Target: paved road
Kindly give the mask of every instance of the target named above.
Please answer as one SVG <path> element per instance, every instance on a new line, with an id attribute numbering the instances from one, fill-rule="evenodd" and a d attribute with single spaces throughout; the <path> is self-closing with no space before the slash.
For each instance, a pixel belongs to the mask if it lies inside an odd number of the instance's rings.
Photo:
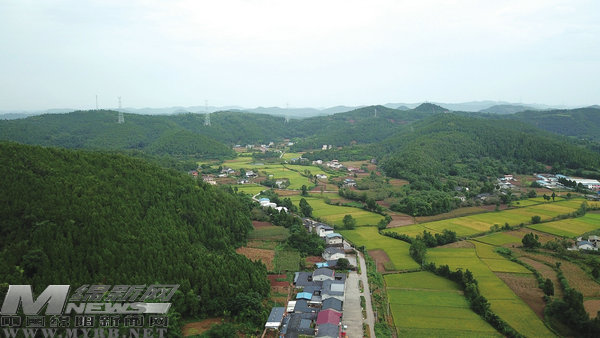
<path id="1" fill-rule="evenodd" d="M 365 322 L 368 326 L 369 324 L 370 334 L 371 337 L 375 337 L 374 329 L 375 321 L 371 298 L 368 281 L 367 274 L 367 268 L 365 260 L 363 254 L 358 251 L 358 257 L 360 262 L 361 270 L 360 279 L 362 280 L 364 287 L 364 291 L 361 295 L 365 297 L 366 302 L 367 318 L 366 317 Z"/>
<path id="2" fill-rule="evenodd" d="M 355 271 L 351 271 L 348 275 L 346 282 L 345 298 L 343 306 L 343 315 L 342 324 L 347 326 L 347 337 L 351 338 L 362 337 L 363 333 L 362 322 L 363 324 L 362 311 L 360 301 L 359 276 Z"/>
<path id="3" fill-rule="evenodd" d="M 375 338 L 374 329 L 374 325 L 375 321 L 371 303 L 371 299 L 367 277 L 366 266 L 363 254 L 359 252 L 357 258 L 360 262 L 361 268 L 361 275 L 354 271 L 350 272 L 346 281 L 345 299 L 343 309 L 343 317 L 342 324 L 347 326 L 347 336 L 351 338 L 358 337 L 363 337 L 363 323 L 369 324 L 370 336 Z M 367 314 L 367 318 L 362 318 L 362 309 L 360 305 L 360 297 L 361 295 L 365 297 Z M 359 281 L 361 279 L 364 287 L 364 292 L 360 294 Z"/>

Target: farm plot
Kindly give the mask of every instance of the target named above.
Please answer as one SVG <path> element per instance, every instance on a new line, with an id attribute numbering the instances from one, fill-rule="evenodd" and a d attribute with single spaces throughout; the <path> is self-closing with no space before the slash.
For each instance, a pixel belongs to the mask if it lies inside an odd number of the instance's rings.
<path id="1" fill-rule="evenodd" d="M 492 245 L 499 246 L 510 243 L 521 243 L 522 237 L 521 238 L 505 232 L 498 232 L 493 234 L 475 238 L 476 241 Z"/>
<path id="2" fill-rule="evenodd" d="M 246 184 L 244 185 L 232 185 L 232 187 L 235 191 L 236 187 L 238 192 L 243 192 L 250 195 L 254 195 L 261 192 L 261 191 L 269 189 L 269 188 L 264 186 L 253 184 Z"/>
<path id="3" fill-rule="evenodd" d="M 273 271 L 273 266 L 274 268 L 273 262 L 275 254 L 274 250 L 246 247 L 241 247 L 235 250 L 237 253 L 243 255 L 253 261 L 262 261 L 265 265 L 268 271 Z"/>
<path id="4" fill-rule="evenodd" d="M 528 226 L 528 228 L 552 234 L 558 236 L 570 237 L 571 238 L 576 237 L 590 231 L 600 229 L 600 214 L 596 213 L 587 213 L 584 217 L 565 219 L 552 222 L 536 224 Z"/>
<path id="5" fill-rule="evenodd" d="M 344 238 L 351 242 L 357 247 L 364 246 L 368 250 L 374 250 L 379 249 L 385 251 L 389 257 L 393 265 L 393 270 L 405 270 L 418 269 L 419 265 L 409 256 L 409 244 L 405 242 L 388 237 L 380 235 L 376 227 L 361 227 L 354 230 L 343 230 L 339 232 L 344 236 Z"/>
<path id="6" fill-rule="evenodd" d="M 522 223 L 529 223 L 532 216 L 539 215 L 543 220 L 547 220 L 562 214 L 568 214 L 578 209 L 583 201 L 580 199 L 572 199 L 558 202 L 539 204 L 521 208 L 513 209 L 497 212 L 491 212 L 438 221 L 391 229 L 392 231 L 409 234 L 410 233 L 422 232 L 422 229 L 426 229 L 432 233 L 441 232 L 445 229 L 451 230 L 456 232 L 458 236 L 468 236 L 487 231 L 495 224 L 502 225 L 507 223 L 513 226 Z"/>
<path id="7" fill-rule="evenodd" d="M 499 333 L 479 316 L 470 310 L 468 303 L 455 283 L 428 272 L 417 272 L 413 273 L 395 274 L 385 276 L 389 301 L 395 325 L 399 336 L 406 337 L 432 336 L 457 337 L 463 336 L 488 337 L 499 337 Z"/>
<path id="8" fill-rule="evenodd" d="M 351 207 L 332 205 L 327 204 L 323 198 L 311 196 L 303 197 L 299 195 L 289 197 L 295 205 L 299 205 L 299 201 L 303 198 L 308 202 L 313 209 L 313 215 L 320 218 L 329 223 L 336 225 L 342 225 L 344 216 L 348 214 L 352 216 L 356 221 L 358 226 L 371 225 L 376 225 L 384 217 L 378 214 L 357 208 Z M 325 196 L 337 196 L 337 194 L 322 194 Z"/>
<path id="9" fill-rule="evenodd" d="M 274 268 L 276 272 L 294 271 L 298 271 L 299 267 L 300 259 L 300 255 L 297 251 L 281 249 L 276 249 L 274 259 Z"/>
<path id="10" fill-rule="evenodd" d="M 527 336 L 554 336 L 544 325 L 543 323 L 529 307 L 500 279 L 496 276 L 488 266 L 477 257 L 475 249 L 461 248 L 436 248 L 428 250 L 427 260 L 434 262 L 438 265 L 447 264 L 452 269 L 462 268 L 463 270 L 468 269 L 473 273 L 474 277 L 478 280 L 481 293 L 488 299 L 494 312 L 519 332 Z"/>
<path id="11" fill-rule="evenodd" d="M 472 241 L 476 248 L 476 252 L 478 257 L 489 267 L 491 271 L 496 272 L 518 273 L 523 274 L 531 274 L 533 273 L 521 265 L 510 261 L 506 259 L 494 251 L 495 247 L 491 245 L 475 241 Z"/>

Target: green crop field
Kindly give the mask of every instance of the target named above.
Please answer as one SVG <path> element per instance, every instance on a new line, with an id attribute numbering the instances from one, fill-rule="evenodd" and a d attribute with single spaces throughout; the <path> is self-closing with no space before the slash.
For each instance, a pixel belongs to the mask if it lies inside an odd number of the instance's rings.
<path id="1" fill-rule="evenodd" d="M 576 237 L 587 232 L 600 229 L 600 214 L 596 213 L 591 213 L 587 212 L 585 216 L 577 218 L 572 218 L 551 222 L 532 225 L 528 226 L 529 228 L 559 236 L 571 237 Z"/>
<path id="2" fill-rule="evenodd" d="M 269 188 L 264 186 L 253 184 L 247 184 L 243 185 L 231 185 L 234 190 L 236 187 L 238 192 L 243 192 L 252 195 L 254 195 L 261 192 L 261 191 L 269 189 Z"/>
<path id="3" fill-rule="evenodd" d="M 453 282 L 428 272 L 418 272 L 390 275 L 385 276 L 388 296 L 393 318 L 399 337 L 430 337 L 434 336 L 455 337 L 499 337 L 498 332 L 470 309 L 468 303 L 462 293 L 458 291 L 458 286 Z"/>
<path id="4" fill-rule="evenodd" d="M 301 198 L 305 198 L 305 199 L 313 209 L 313 215 L 322 219 L 329 223 L 336 225 L 342 225 L 344 216 L 350 214 L 356 221 L 358 226 L 371 225 L 376 225 L 384 217 L 378 214 L 361 209 L 351 207 L 332 205 L 327 204 L 320 194 L 314 194 L 314 196 L 303 197 L 299 195 L 289 196 L 295 205 L 298 205 Z M 323 196 L 329 196 L 332 198 L 340 197 L 336 194 L 323 194 Z"/>
<path id="5" fill-rule="evenodd" d="M 276 249 L 275 253 L 274 262 L 276 272 L 291 271 L 298 271 L 299 267 L 300 259 L 300 254 L 296 251 L 286 250 L 280 249 Z"/>
<path id="6" fill-rule="evenodd" d="M 582 199 L 575 199 L 556 202 L 540 204 L 497 212 L 491 212 L 450 219 L 390 229 L 392 231 L 409 235 L 419 233 L 425 229 L 433 233 L 441 232 L 445 229 L 451 230 L 456 232 L 458 236 L 468 236 L 487 231 L 494 225 L 497 224 L 501 226 L 507 223 L 514 226 L 523 223 L 529 223 L 532 216 L 539 215 L 543 220 L 547 220 L 559 215 L 570 213 L 578 209 L 583 201 Z"/>
<path id="7" fill-rule="evenodd" d="M 499 246 L 509 243 L 521 243 L 521 238 L 501 232 L 497 232 L 490 235 L 475 238 L 474 240 L 492 245 Z"/>
<path id="8" fill-rule="evenodd" d="M 250 232 L 248 238 L 251 240 L 272 240 L 283 241 L 289 237 L 289 230 L 281 226 L 267 226 L 254 229 Z"/>
<path id="9" fill-rule="evenodd" d="M 432 273 L 425 271 L 420 271 L 420 272 L 393 274 L 388 274 L 384 276 L 387 288 L 390 289 L 398 288 L 411 289 L 428 289 L 437 290 L 460 291 L 459 285 L 454 282 L 445 278 L 440 277 Z"/>
<path id="10" fill-rule="evenodd" d="M 396 270 L 409 270 L 419 268 L 419 265 L 409 256 L 409 244 L 392 238 L 380 235 L 376 227 L 360 227 L 354 230 L 345 230 L 339 231 L 344 237 L 346 239 L 352 242 L 356 246 L 365 246 L 367 250 L 383 249 L 387 253 Z"/>
<path id="11" fill-rule="evenodd" d="M 543 323 L 527 305 L 517 296 L 512 291 L 507 285 L 494 274 L 489 266 L 477 257 L 476 250 L 471 248 L 436 248 L 428 250 L 427 260 L 434 262 L 438 265 L 445 264 L 449 265 L 452 270 L 459 268 L 470 270 L 478 281 L 480 291 L 489 301 L 494 312 L 519 332 L 527 336 L 554 336 L 544 325 Z"/>

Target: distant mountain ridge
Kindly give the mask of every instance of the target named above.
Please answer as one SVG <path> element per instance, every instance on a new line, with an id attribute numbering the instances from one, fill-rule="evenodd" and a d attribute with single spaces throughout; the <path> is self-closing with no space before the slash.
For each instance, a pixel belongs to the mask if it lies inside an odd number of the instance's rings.
<path id="1" fill-rule="evenodd" d="M 157 108 L 146 107 L 142 108 L 137 108 L 127 107 L 120 109 L 115 107 L 106 109 L 144 115 L 167 115 L 185 113 L 198 113 L 202 114 L 207 112 L 211 113 L 219 111 L 239 111 L 253 113 L 267 114 L 277 116 L 286 116 L 291 118 L 300 119 L 315 116 L 322 116 L 351 111 L 357 109 L 367 107 L 363 105 L 353 106 L 340 105 L 324 108 L 302 107 L 287 108 L 277 107 L 263 107 L 249 108 L 235 105 L 225 106 L 204 106 L 197 105 L 193 106 L 177 106 Z M 527 104 L 513 103 L 502 101 L 497 101 L 485 100 L 459 103 L 425 102 L 423 103 L 431 103 L 452 111 L 473 112 L 477 112 L 488 109 L 494 106 L 510 105 L 511 106 L 525 106 L 531 109 L 572 109 L 578 107 L 552 106 L 541 104 Z M 81 109 L 62 108 L 57 109 L 37 110 L 0 110 L 0 120 L 23 118 L 29 116 L 45 114 L 64 113 L 80 110 Z M 381 106 L 389 108 L 401 110 L 407 110 L 416 108 L 424 102 L 418 103 L 386 103 Z"/>
<path id="2" fill-rule="evenodd" d="M 483 109 L 479 111 L 483 113 L 500 114 L 512 114 L 524 111 L 531 110 L 537 110 L 534 108 L 529 106 L 521 105 L 515 105 L 506 104 L 502 105 L 495 105 L 491 107 L 484 109 Z"/>

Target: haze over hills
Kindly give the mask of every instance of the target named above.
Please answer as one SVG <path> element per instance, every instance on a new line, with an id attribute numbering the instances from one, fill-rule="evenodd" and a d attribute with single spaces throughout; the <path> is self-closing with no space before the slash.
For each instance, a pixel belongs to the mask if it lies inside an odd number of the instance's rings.
<path id="1" fill-rule="evenodd" d="M 197 105 L 195 106 L 179 106 L 156 108 L 147 107 L 141 108 L 126 107 L 119 109 L 115 107 L 105 109 L 121 111 L 135 114 L 150 115 L 165 115 L 187 113 L 198 113 L 203 114 L 207 112 L 213 113 L 219 111 L 240 111 L 254 113 L 267 114 L 277 116 L 285 116 L 290 118 L 299 119 L 316 116 L 330 115 L 354 110 L 366 106 L 348 106 L 342 105 L 324 108 L 302 107 L 282 108 L 284 107 L 262 107 L 250 108 L 232 105 L 230 106 L 205 106 Z M 527 104 L 513 103 L 502 101 L 478 101 L 459 103 L 425 102 L 435 104 L 451 111 L 477 112 L 491 109 L 485 112 L 505 114 L 506 110 L 491 107 L 498 106 L 503 106 L 528 107 L 525 109 L 566 109 L 577 108 L 572 106 L 550 106 L 542 104 Z M 80 109 L 61 108 L 59 109 L 35 110 L 0 110 L 0 120 L 5 119 L 14 119 L 37 115 L 46 114 L 65 113 L 75 111 Z M 423 103 L 388 103 L 381 105 L 389 108 L 403 110 L 407 110 L 415 108 Z M 514 107 L 511 112 L 521 111 Z"/>

